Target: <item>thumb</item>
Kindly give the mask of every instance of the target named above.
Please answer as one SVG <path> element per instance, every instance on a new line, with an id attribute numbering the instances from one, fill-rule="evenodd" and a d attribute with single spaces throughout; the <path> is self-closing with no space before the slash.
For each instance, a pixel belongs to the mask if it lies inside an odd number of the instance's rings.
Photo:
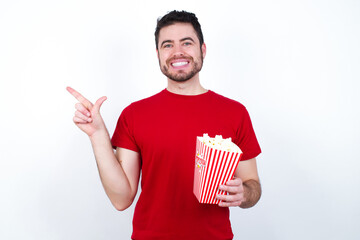
<path id="1" fill-rule="evenodd" d="M 104 96 L 100 98 L 95 102 L 95 103 L 93 107 L 95 111 L 99 112 L 100 110 L 100 108 L 105 100 L 107 100 L 107 98 L 108 97 Z"/>

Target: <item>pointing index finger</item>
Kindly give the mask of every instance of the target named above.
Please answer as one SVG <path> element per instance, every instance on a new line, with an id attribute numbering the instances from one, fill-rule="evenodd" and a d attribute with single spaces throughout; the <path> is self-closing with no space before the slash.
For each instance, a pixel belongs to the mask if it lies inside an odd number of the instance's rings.
<path id="1" fill-rule="evenodd" d="M 89 109 L 94 105 L 91 102 L 84 97 L 78 92 L 72 88 L 71 87 L 67 87 L 66 90 L 72 95 L 82 104 L 87 108 Z"/>

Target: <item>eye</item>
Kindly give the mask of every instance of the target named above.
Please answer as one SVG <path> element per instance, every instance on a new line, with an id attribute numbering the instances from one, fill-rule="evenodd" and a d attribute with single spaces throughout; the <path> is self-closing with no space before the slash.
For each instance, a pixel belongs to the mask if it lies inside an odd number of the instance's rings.
<path id="1" fill-rule="evenodd" d="M 162 48 L 168 48 L 172 47 L 172 44 L 166 44 L 162 46 L 164 47 Z"/>
<path id="2" fill-rule="evenodd" d="M 186 46 L 189 46 L 193 44 L 190 42 L 184 42 L 185 47 Z"/>

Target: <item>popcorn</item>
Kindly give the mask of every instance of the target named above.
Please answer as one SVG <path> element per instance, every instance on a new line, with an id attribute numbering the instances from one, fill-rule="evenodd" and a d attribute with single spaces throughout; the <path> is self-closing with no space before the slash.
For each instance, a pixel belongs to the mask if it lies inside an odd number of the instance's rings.
<path id="1" fill-rule="evenodd" d="M 224 139 L 223 140 L 222 135 L 216 135 L 215 138 L 213 138 L 209 137 L 207 133 L 205 133 L 204 132 L 203 137 L 199 137 L 200 141 L 201 141 L 205 144 L 216 149 L 221 150 L 232 152 L 236 152 L 240 153 L 241 151 L 239 147 L 231 141 L 231 137 Z"/>
<path id="2" fill-rule="evenodd" d="M 228 180 L 232 179 L 236 168 L 242 156 L 242 151 L 238 146 L 231 141 L 231 138 L 223 139 L 221 135 L 217 135 L 213 138 L 209 137 L 207 133 L 201 137 L 197 137 L 196 151 L 195 162 L 194 183 L 193 191 L 200 203 L 218 204 L 221 201 L 214 198 L 218 194 L 226 194 L 226 192 L 218 189 L 220 184 L 221 185 L 225 184 Z"/>

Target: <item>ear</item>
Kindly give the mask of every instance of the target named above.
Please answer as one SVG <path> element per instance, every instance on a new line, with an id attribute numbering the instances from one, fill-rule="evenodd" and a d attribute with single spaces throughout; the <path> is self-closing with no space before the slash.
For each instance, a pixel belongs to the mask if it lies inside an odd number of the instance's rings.
<path id="1" fill-rule="evenodd" d="M 206 54 L 206 45 L 204 42 L 201 47 L 202 55 L 203 53 L 203 58 L 205 58 Z"/>
<path id="2" fill-rule="evenodd" d="M 159 53 L 157 48 L 156 51 L 157 57 L 159 60 Z"/>

